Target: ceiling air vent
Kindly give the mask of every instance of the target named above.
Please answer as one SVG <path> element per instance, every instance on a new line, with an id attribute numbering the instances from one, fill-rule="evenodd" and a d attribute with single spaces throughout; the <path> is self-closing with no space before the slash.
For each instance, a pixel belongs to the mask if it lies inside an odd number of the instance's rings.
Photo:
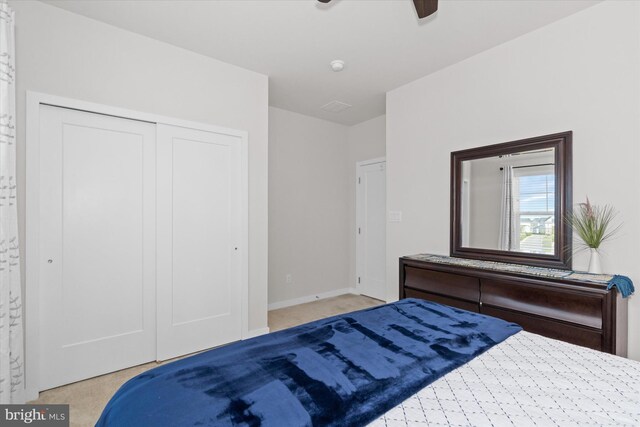
<path id="1" fill-rule="evenodd" d="M 352 105 L 338 101 L 334 100 L 322 106 L 321 109 L 325 111 L 334 113 L 338 113 L 352 107 Z"/>

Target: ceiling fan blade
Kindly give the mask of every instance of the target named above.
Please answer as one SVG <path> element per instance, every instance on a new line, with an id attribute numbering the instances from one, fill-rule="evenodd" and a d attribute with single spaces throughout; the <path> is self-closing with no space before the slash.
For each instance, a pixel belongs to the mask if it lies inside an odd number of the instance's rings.
<path id="1" fill-rule="evenodd" d="M 415 8 L 419 18 L 421 19 L 431 15 L 437 11 L 438 7 L 438 0 L 413 0 Z"/>

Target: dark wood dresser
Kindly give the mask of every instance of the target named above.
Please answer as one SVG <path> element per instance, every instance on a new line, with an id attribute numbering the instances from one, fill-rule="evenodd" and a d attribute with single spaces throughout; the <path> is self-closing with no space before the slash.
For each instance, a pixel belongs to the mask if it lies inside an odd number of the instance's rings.
<path id="1" fill-rule="evenodd" d="M 493 316 L 519 324 L 527 331 L 571 343 L 622 356 L 627 355 L 627 300 L 622 298 L 615 288 L 607 290 L 607 284 L 543 276 L 419 260 L 414 257 L 402 257 L 400 261 L 400 298 L 419 298 Z"/>

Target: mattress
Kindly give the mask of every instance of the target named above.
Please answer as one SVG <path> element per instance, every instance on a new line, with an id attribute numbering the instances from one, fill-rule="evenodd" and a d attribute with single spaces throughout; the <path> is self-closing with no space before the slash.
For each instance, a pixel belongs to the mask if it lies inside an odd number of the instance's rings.
<path id="1" fill-rule="evenodd" d="M 550 339 L 523 331 L 515 334 L 486 352 L 429 385 L 369 425 L 374 427 L 421 426 L 640 426 L 640 363 L 623 358 Z"/>

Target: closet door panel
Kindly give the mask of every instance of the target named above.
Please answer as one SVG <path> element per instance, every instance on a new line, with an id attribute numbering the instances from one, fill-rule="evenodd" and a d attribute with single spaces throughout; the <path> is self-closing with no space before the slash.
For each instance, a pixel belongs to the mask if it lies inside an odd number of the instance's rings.
<path id="1" fill-rule="evenodd" d="M 41 355 L 42 389 L 49 388 L 150 361 L 155 359 L 155 130 L 152 124 L 54 107 L 43 106 L 41 112 L 41 249 Z"/>
<path id="2" fill-rule="evenodd" d="M 241 279 L 241 205 L 241 138 L 229 135 L 158 124 L 158 359 L 162 360 L 224 344 L 241 338 L 241 300 L 242 296 Z"/>
<path id="3" fill-rule="evenodd" d="M 177 138 L 173 142 L 173 285 L 172 289 L 173 307 L 172 323 L 179 324 L 230 313 L 228 303 L 231 296 L 232 254 L 229 247 L 233 237 L 231 212 L 230 175 L 232 146 L 198 142 Z"/>

